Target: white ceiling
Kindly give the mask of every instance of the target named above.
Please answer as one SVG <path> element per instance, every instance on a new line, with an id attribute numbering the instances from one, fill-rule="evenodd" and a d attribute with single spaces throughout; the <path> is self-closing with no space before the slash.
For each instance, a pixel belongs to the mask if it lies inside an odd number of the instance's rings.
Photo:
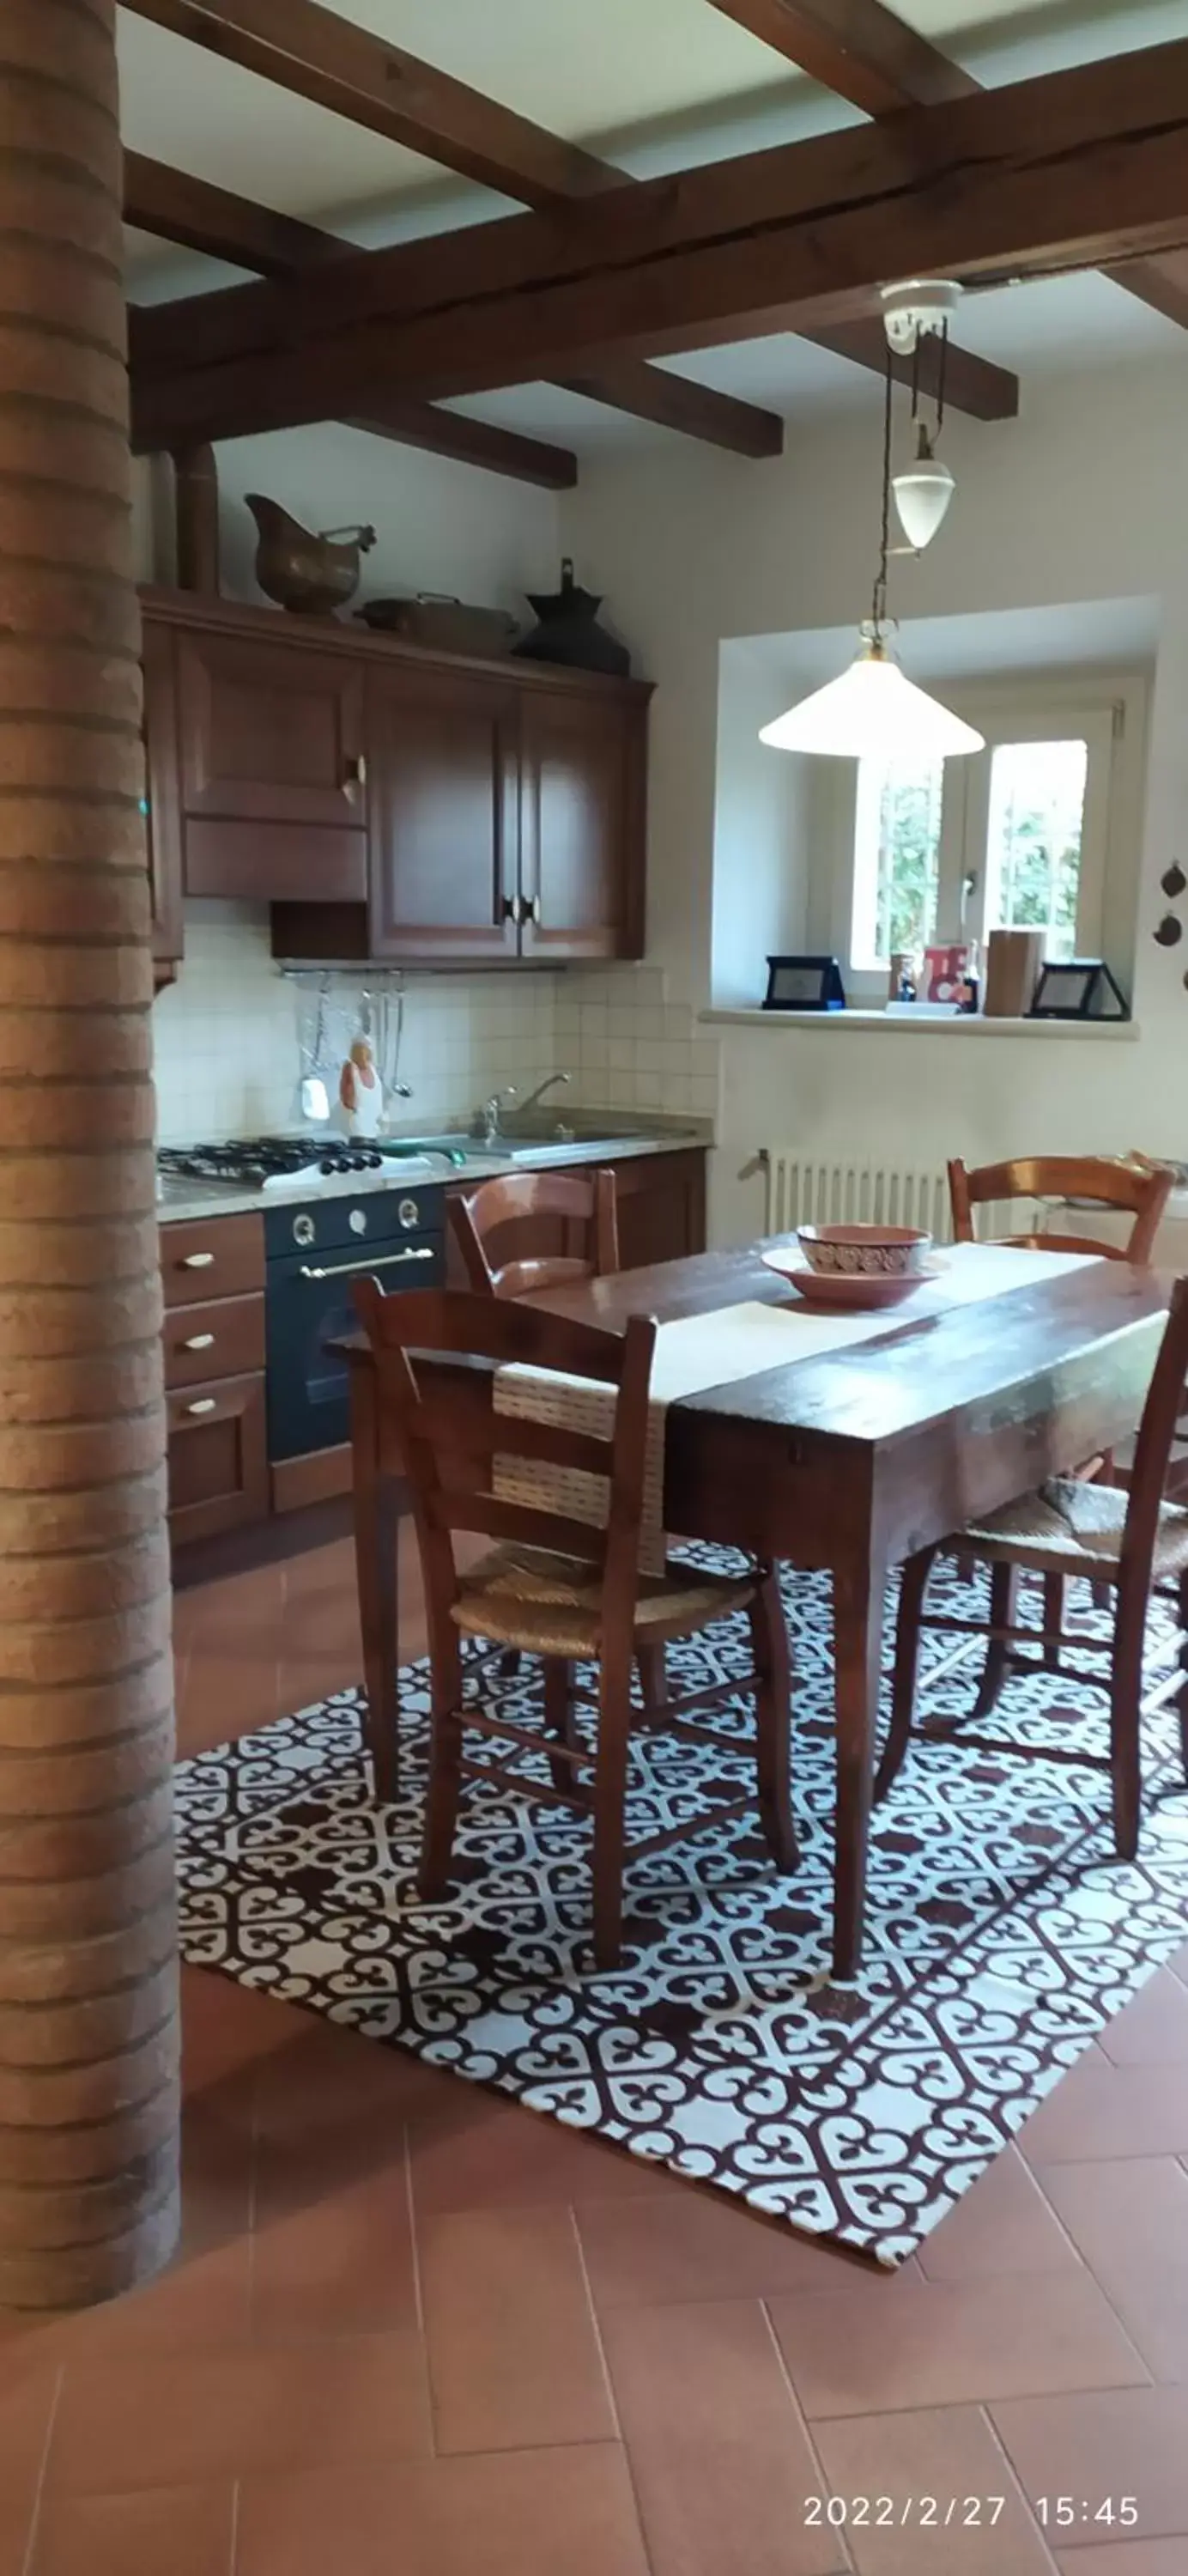
<path id="1" fill-rule="evenodd" d="M 702 0 L 463 0 L 348 0 L 338 11 L 572 140 L 586 141 L 640 177 L 851 122 L 854 113 Z M 367 245 L 484 218 L 504 203 L 390 143 L 119 9 L 123 133 L 128 146 L 284 211 L 325 220 Z M 1002 1 L 989 21 L 984 0 L 904 0 L 899 13 L 992 83 L 1185 34 L 1188 0 Z M 970 299 L 960 327 L 964 344 L 1006 365 L 1044 372 L 1188 350 L 1184 334 L 1106 280 L 1090 275 Z M 878 400 L 877 381 L 866 372 L 786 335 L 679 360 L 679 371 L 784 412 Z M 668 435 L 550 388 L 530 385 L 457 406 L 582 447 Z M 231 280 L 233 272 L 128 234 L 131 291 L 147 301 Z"/>

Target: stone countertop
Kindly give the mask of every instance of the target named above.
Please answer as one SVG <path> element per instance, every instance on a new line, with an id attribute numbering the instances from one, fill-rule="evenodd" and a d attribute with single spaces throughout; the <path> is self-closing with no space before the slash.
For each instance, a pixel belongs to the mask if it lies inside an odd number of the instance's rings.
<path id="1" fill-rule="evenodd" d="M 541 1141 L 539 1155 L 520 1152 L 513 1163 L 506 1155 L 486 1155 L 479 1146 L 463 1167 L 448 1166 L 435 1158 L 432 1170 L 410 1173 L 402 1163 L 394 1163 L 386 1186 L 406 1190 L 441 1185 L 468 1187 L 493 1176 L 534 1169 L 556 1169 L 585 1164 L 601 1165 L 661 1153 L 709 1149 L 713 1141 L 711 1124 L 704 1120 L 658 1120 L 599 1139 L 577 1139 L 561 1153 L 556 1142 Z M 310 1191 L 298 1185 L 290 1190 L 250 1188 L 166 1173 L 159 1178 L 158 1223 L 169 1224 L 256 1211 L 309 1199 Z"/>

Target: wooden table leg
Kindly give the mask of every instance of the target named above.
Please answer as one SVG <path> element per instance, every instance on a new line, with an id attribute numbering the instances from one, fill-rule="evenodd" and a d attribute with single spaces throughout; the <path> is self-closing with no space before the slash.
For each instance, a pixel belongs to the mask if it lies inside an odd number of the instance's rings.
<path id="1" fill-rule="evenodd" d="M 835 1572 L 833 1580 L 835 1624 L 835 1717 L 837 1744 L 833 1974 L 840 1979 L 856 1976 L 862 1956 L 867 1858 L 882 1655 L 886 1568 L 870 1562 Z"/>
<path id="2" fill-rule="evenodd" d="M 351 1401 L 355 1554 L 366 1694 L 365 1739 L 373 1764 L 376 1799 L 382 1804 L 396 1799 L 399 1773 L 397 1672 L 399 1660 L 397 1550 L 397 1481 L 381 1468 L 374 1372 L 369 1366 L 353 1367 Z"/>

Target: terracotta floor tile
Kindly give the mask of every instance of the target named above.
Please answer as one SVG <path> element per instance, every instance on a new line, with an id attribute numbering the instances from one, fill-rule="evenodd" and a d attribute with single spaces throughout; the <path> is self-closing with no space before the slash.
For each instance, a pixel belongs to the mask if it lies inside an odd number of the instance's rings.
<path id="1" fill-rule="evenodd" d="M 287 2046 L 272 2052 L 259 2069 L 255 2103 L 256 2130 L 260 2140 L 273 2136 L 291 2145 L 302 2138 L 349 2133 L 359 2124 L 390 2122 L 394 2135 L 415 2110 L 432 2110 L 444 2092 L 452 2096 L 460 2089 L 457 2079 L 427 2066 L 409 2050 L 381 2045 L 308 2012 L 289 2013 Z"/>
<path id="2" fill-rule="evenodd" d="M 1040 2176 L 1051 2202 L 1156 2379 L 1188 2383 L 1188 2174 L 1177 2160 L 1125 2159 L 1105 2164 L 1079 2163 L 1051 2167 Z"/>
<path id="3" fill-rule="evenodd" d="M 235 2492 L 230 2482 L 220 2486 L 159 2489 L 138 2494 L 109 2494 L 47 2500 L 40 2514 L 29 2576 L 230 2576 Z"/>
<path id="4" fill-rule="evenodd" d="M 1058 2389 L 1119 2387 L 1146 2380 L 1146 2369 L 1096 2285 L 1084 2274 L 1053 2273 L 949 2282 L 895 2277 L 880 2286 L 879 2301 L 847 2291 L 773 2300 L 770 2310 L 794 2385 L 810 2419 L 935 2406 Z"/>
<path id="5" fill-rule="evenodd" d="M 183 2089 L 188 2099 L 214 2093 L 221 2115 L 231 2102 L 247 2102 L 250 2121 L 260 2066 L 273 2052 L 286 2049 L 309 2022 L 296 2008 L 214 1972 L 183 1966 L 181 1977 Z"/>
<path id="6" fill-rule="evenodd" d="M 1188 2153 L 1188 2063 L 1113 2065 L 1096 2045 L 1078 2060 L 1019 2133 L 1019 2148 L 1032 2167 L 1059 2162 Z"/>
<path id="7" fill-rule="evenodd" d="M 579 2201 L 576 2214 L 594 2302 L 599 2309 L 762 2296 L 780 2291 L 833 2289 L 850 2276 L 846 2260 L 824 2245 L 754 2216 L 744 2204 L 685 2185 L 679 2192 L 658 2200 L 648 2196 Z"/>
<path id="8" fill-rule="evenodd" d="M 759 2302 L 721 2302 L 660 2308 L 619 2308 L 605 2319 L 606 2350 L 654 2576 L 817 2576 L 846 2565 L 844 2549 L 829 2525 L 809 2526 L 807 2501 L 822 2485 L 812 2448 Z"/>
<path id="9" fill-rule="evenodd" d="M 548 2207 L 459 2212 L 418 2219 L 417 2236 L 436 2443 L 441 2453 L 568 2444 L 612 2438 L 615 2430 L 572 2217 L 565 2209 Z"/>
<path id="10" fill-rule="evenodd" d="M 577 2448 L 495 2454 L 337 2478 L 322 2475 L 246 2481 L 240 2495 L 236 2576 L 325 2576 L 334 2569 L 346 2576 L 649 2576 L 629 2476 L 618 2445 L 598 2444 Z"/>
<path id="11" fill-rule="evenodd" d="M 981 2408 L 955 2406 L 821 2424 L 815 2439 L 832 2495 L 850 2506 L 846 2537 L 858 2576 L 1050 2576 L 1051 2559 L 987 2418 Z M 935 2521 L 928 2520 L 925 2499 L 934 2500 Z M 890 2519 L 878 2521 L 890 2502 Z"/>
<path id="12" fill-rule="evenodd" d="M 1157 2064 L 1188 2061 L 1188 1988 L 1166 1969 L 1151 1977 L 1128 2006 L 1105 2026 L 1098 2039 L 1098 2046 L 1114 2065 Z"/>
<path id="13" fill-rule="evenodd" d="M 186 1647 L 210 1641 L 213 1636 L 258 1637 L 280 1621 L 285 1597 L 284 1567 L 278 1563 L 251 1569 L 239 1575 L 224 1577 L 214 1584 L 183 1585 L 174 1592 L 174 1637 Z"/>
<path id="14" fill-rule="evenodd" d="M 409 2136 L 414 2204 L 417 2214 L 559 2201 L 568 2204 L 622 2196 L 687 2197 L 690 2187 L 665 2168 L 620 2150 L 587 2133 L 528 2110 L 484 2088 L 438 2072 L 432 2098 L 411 2115 Z"/>
<path id="15" fill-rule="evenodd" d="M 1107 2499 L 1135 2498 L 1138 2514 L 1134 2539 L 1178 2535 L 1188 2564 L 1188 2398 L 1182 2389 L 1146 2388 L 993 2403 L 989 2411 L 1028 2498 L 1069 2496 L 1092 2511 Z M 1080 2566 L 1080 2550 L 1090 2544 L 1104 2545 L 1102 2529 L 1090 2519 L 1059 2539 L 1059 2546 Z"/>
<path id="16" fill-rule="evenodd" d="M 39 2348 L 37 2320 L 31 2321 L 28 2336 L 22 2319 L 11 2320 L 12 2335 L 0 2345 L 0 2570 L 20 2575 L 59 2392 L 60 2373 L 54 2361 Z"/>
<path id="17" fill-rule="evenodd" d="M 425 2453 L 429 2446 L 428 2411 L 420 2340 L 412 2335 L 383 2334 L 203 2353 L 188 2359 L 139 2357 L 68 2366 L 50 2448 L 46 2490 L 53 2494 L 82 2494 L 211 2481 L 244 2473 L 303 2468 L 314 2458 L 337 2469 Z"/>
<path id="18" fill-rule="evenodd" d="M 1183 2538 L 1131 2542 L 1122 2541 L 1057 2553 L 1057 2565 L 1064 2576 L 1115 2576 L 1184 2576 L 1186 2553 Z"/>
<path id="19" fill-rule="evenodd" d="M 1002 2153 L 922 2244 L 918 2258 L 923 2273 L 935 2281 L 1023 2272 L 1077 2269 L 1077 2257 L 1030 2171 L 1013 2146 Z"/>
<path id="20" fill-rule="evenodd" d="M 254 2330 L 263 2335 L 361 2331 L 381 2327 L 418 2327 L 419 2319 L 403 2123 L 380 2115 L 289 2139 L 273 2133 L 260 2137 L 257 2162 L 251 2311 Z"/>

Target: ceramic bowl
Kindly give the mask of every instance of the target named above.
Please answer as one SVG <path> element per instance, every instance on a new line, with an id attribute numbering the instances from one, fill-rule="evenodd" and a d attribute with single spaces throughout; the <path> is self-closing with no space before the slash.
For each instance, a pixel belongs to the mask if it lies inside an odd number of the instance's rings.
<path id="1" fill-rule="evenodd" d="M 869 1277 L 897 1277 L 919 1274 L 927 1264 L 932 1247 L 931 1233 L 911 1228 L 869 1224 L 838 1224 L 798 1228 L 798 1239 L 810 1268 L 820 1276 Z"/>

